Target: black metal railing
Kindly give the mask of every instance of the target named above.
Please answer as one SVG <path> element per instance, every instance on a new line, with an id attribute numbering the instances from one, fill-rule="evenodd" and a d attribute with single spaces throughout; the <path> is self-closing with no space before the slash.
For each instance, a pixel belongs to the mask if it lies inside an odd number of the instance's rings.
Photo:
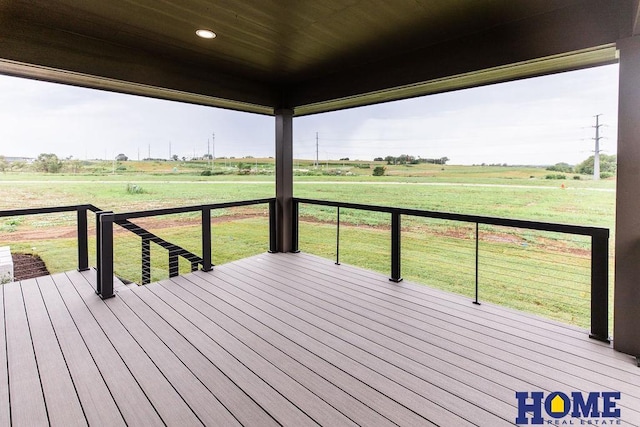
<path id="1" fill-rule="evenodd" d="M 102 211 L 96 212 L 97 235 L 97 286 L 96 290 L 102 299 L 113 297 L 114 261 L 114 223 L 141 237 L 142 284 L 150 283 L 150 243 L 154 243 L 167 251 L 169 259 L 169 277 L 174 277 L 178 275 L 178 258 L 182 257 L 190 263 L 192 271 L 196 271 L 199 265 L 204 272 L 212 270 L 211 225 L 211 210 L 263 204 L 269 204 L 269 249 L 272 253 L 276 250 L 275 215 L 275 198 L 270 198 L 182 207 L 157 209 L 116 214 L 108 211 Z M 202 255 L 198 256 L 187 250 L 173 243 L 167 241 L 131 222 L 132 219 L 153 217 L 167 215 L 190 213 L 201 212 L 201 249 Z"/>
<path id="2" fill-rule="evenodd" d="M 402 216 L 407 216 L 464 222 L 475 224 L 475 297 L 473 302 L 478 304 L 479 272 L 478 256 L 479 246 L 479 224 L 508 227 L 530 230 L 543 231 L 591 237 L 590 287 L 591 291 L 590 312 L 590 322 L 591 330 L 590 337 L 605 342 L 609 342 L 608 328 L 609 316 L 608 285 L 608 267 L 609 229 L 603 228 L 571 225 L 461 214 L 401 208 L 316 200 L 312 199 L 294 198 L 293 203 L 293 213 L 292 250 L 297 253 L 299 246 L 299 204 L 317 205 L 336 208 L 337 227 L 336 240 L 336 264 L 340 263 L 340 209 L 352 209 L 391 214 L 391 244 L 390 281 L 398 282 L 402 281 L 401 269 L 401 237 L 402 233 L 401 220 Z"/>
<path id="3" fill-rule="evenodd" d="M 76 225 L 77 223 L 77 270 L 82 271 L 89 270 L 88 241 L 88 234 L 87 211 L 96 212 L 100 210 L 91 204 L 84 204 L 82 205 L 75 205 L 55 207 L 32 208 L 8 210 L 0 211 L 0 217 L 6 217 L 25 216 L 49 214 L 55 213 L 76 212 L 77 216 Z"/>

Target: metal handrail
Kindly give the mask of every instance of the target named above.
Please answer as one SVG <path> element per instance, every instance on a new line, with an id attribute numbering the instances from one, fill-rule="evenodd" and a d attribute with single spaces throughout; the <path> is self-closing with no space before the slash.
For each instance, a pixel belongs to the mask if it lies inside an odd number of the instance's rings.
<path id="1" fill-rule="evenodd" d="M 92 204 L 81 204 L 75 205 L 52 207 L 30 208 L 6 210 L 0 211 L 0 217 L 25 216 L 69 212 L 77 211 L 77 219 L 78 265 L 78 271 L 84 271 L 89 269 L 88 256 L 88 239 L 87 216 L 87 211 L 96 212 L 100 210 Z"/>
<path id="2" fill-rule="evenodd" d="M 587 236 L 591 236 L 591 330 L 590 337 L 605 342 L 609 342 L 608 327 L 608 261 L 609 229 L 605 228 L 543 222 L 484 216 L 422 210 L 407 208 L 381 206 L 300 198 L 293 198 L 293 212 L 292 251 L 297 252 L 299 247 L 299 204 L 303 203 L 337 208 L 337 222 L 339 226 L 341 208 L 387 213 L 391 215 L 391 270 L 390 281 L 401 282 L 401 215 L 474 223 L 476 227 L 476 255 L 475 296 L 474 303 L 479 305 L 478 296 L 478 225 L 482 224 Z M 339 230 L 336 241 L 336 264 L 339 264 Z"/>
<path id="3" fill-rule="evenodd" d="M 275 198 L 259 199 L 181 207 L 166 208 L 122 213 L 117 213 L 100 211 L 96 213 L 97 229 L 97 248 L 98 258 L 97 293 L 102 299 L 114 297 L 113 286 L 113 223 L 118 224 L 128 229 L 125 225 L 130 224 L 129 219 L 194 212 L 201 212 L 202 220 L 201 227 L 202 233 L 202 256 L 198 257 L 178 246 L 159 238 L 154 239 L 155 235 L 142 236 L 138 233 L 142 239 L 143 279 L 145 276 L 144 256 L 149 254 L 149 243 L 153 241 L 169 251 L 170 277 L 178 276 L 177 259 L 180 255 L 192 263 L 192 271 L 199 264 L 204 272 L 212 270 L 211 253 L 211 210 L 269 203 L 269 250 L 274 253 L 276 249 L 276 241 Z M 163 241 L 159 243 L 157 239 Z"/>

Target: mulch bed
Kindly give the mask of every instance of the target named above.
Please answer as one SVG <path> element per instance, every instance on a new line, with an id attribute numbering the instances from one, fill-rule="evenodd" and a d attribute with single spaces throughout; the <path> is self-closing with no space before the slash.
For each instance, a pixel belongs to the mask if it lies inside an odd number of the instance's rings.
<path id="1" fill-rule="evenodd" d="M 18 253 L 13 253 L 12 256 L 14 267 L 14 281 L 19 281 L 42 276 L 49 275 L 49 272 L 43 260 L 37 255 Z"/>

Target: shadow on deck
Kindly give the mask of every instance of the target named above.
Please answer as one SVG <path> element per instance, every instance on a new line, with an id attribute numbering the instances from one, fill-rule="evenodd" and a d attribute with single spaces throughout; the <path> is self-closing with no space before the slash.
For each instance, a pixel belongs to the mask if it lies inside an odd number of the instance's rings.
<path id="1" fill-rule="evenodd" d="M 5 285 L 0 293 L 0 305 L 5 313 L 0 319 L 0 377 L 9 379 L 0 386 L 0 425 L 249 425 L 255 426 L 284 425 L 473 425 L 490 426 L 513 425 L 518 414 L 515 391 L 619 391 L 622 424 L 640 425 L 640 372 L 631 357 L 616 352 L 608 345 L 589 339 L 585 330 L 488 304 L 476 306 L 465 298 L 407 282 L 391 283 L 386 276 L 301 253 L 260 255 L 216 267 L 212 272 L 197 272 L 141 287 L 118 285 L 116 297 L 104 301 L 95 295 L 95 272 L 71 272 Z"/>

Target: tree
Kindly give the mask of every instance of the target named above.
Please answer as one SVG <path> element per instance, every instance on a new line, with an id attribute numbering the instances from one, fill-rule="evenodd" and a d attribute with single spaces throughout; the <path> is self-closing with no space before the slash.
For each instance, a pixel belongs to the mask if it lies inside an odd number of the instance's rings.
<path id="1" fill-rule="evenodd" d="M 171 160 L 176 161 L 178 161 L 179 160 L 178 155 L 174 154 L 174 156 L 173 154 Z"/>
<path id="2" fill-rule="evenodd" d="M 129 157 L 122 153 L 119 153 L 115 158 L 116 161 L 127 161 Z"/>
<path id="3" fill-rule="evenodd" d="M 34 163 L 35 169 L 42 172 L 49 173 L 56 173 L 60 171 L 62 167 L 62 161 L 55 154 L 51 153 L 40 153 Z"/>
<path id="4" fill-rule="evenodd" d="M 567 163 L 561 162 L 546 168 L 546 170 L 567 173 L 573 173 L 573 167 Z M 592 168 L 593 166 L 593 161 L 592 163 Z"/>
<path id="5" fill-rule="evenodd" d="M 385 160 L 381 157 L 377 157 L 372 160 L 376 161 L 383 161 Z"/>
<path id="6" fill-rule="evenodd" d="M 617 155 L 610 155 L 600 154 L 600 171 L 603 173 L 608 173 L 612 175 L 616 174 L 617 166 Z M 582 162 L 575 167 L 575 172 L 581 174 L 589 175 L 593 175 L 594 163 L 594 156 L 592 155 L 587 159 Z"/>
<path id="7" fill-rule="evenodd" d="M 66 167 L 69 170 L 73 173 L 79 173 L 83 166 L 83 162 L 77 159 L 67 159 L 69 160 L 65 161 Z"/>
<path id="8" fill-rule="evenodd" d="M 9 163 L 6 160 L 4 156 L 0 155 L 0 172 L 5 172 L 5 170 L 9 167 Z"/>
<path id="9" fill-rule="evenodd" d="M 386 168 L 383 166 L 376 166 L 373 170 L 373 176 L 383 176 L 385 172 Z"/>

